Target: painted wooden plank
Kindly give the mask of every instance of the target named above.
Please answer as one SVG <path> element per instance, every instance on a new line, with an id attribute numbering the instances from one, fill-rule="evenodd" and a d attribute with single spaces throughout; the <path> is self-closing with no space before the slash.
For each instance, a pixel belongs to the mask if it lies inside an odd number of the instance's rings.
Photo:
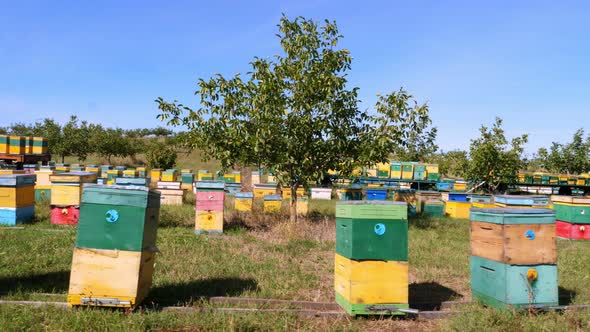
<path id="1" fill-rule="evenodd" d="M 555 238 L 555 224 L 531 224 L 505 225 L 481 222 L 471 222 L 470 228 L 471 250 L 472 255 L 503 263 L 510 264 L 532 265 L 539 264 L 557 264 L 557 252 Z"/>
<path id="2" fill-rule="evenodd" d="M 337 202 L 336 207 L 336 218 L 358 218 L 384 220 L 407 220 L 407 204 L 404 202 L 380 201 L 348 201 L 344 202 Z"/>
<path id="3" fill-rule="evenodd" d="M 26 186 L 22 187 L 0 187 L 0 207 L 9 208 L 13 208 L 30 206 L 34 204 L 35 200 L 35 195 L 34 186 Z"/>
<path id="4" fill-rule="evenodd" d="M 386 303 L 408 303 L 408 262 L 372 260 L 352 260 L 337 254 L 336 253 L 334 270 L 335 272 L 335 291 L 340 294 L 350 303 L 367 303 L 371 304 Z"/>
<path id="5" fill-rule="evenodd" d="M 551 197 L 551 201 L 555 203 L 555 202 L 566 203 L 575 204 L 590 205 L 590 197 L 588 196 L 576 196 L 556 195 L 552 195 Z"/>
<path id="6" fill-rule="evenodd" d="M 153 268 L 155 257 L 154 253 L 148 250 L 140 252 L 75 248 L 74 250 L 68 295 L 68 305 L 83 305 L 83 298 L 92 298 L 97 299 L 104 298 L 130 302 L 124 305 L 92 303 L 92 305 L 133 307 L 141 302 L 147 294 L 152 283 Z"/>
<path id="7" fill-rule="evenodd" d="M 390 220 L 350 218 L 336 218 L 336 252 L 345 257 L 352 259 L 371 259 L 384 260 L 407 261 L 408 257 L 408 224 L 407 220 Z"/>
<path id="8" fill-rule="evenodd" d="M 30 186 L 34 186 L 36 180 L 36 176 L 31 174 L 13 174 L 13 172 L 11 169 L 10 174 L 0 174 L 0 187 L 13 187 Z"/>
<path id="9" fill-rule="evenodd" d="M 52 184 L 51 191 L 51 205 L 66 206 L 79 206 L 81 201 L 82 190 L 80 184 L 71 184 L 62 183 L 58 184 Z"/>
<path id="10" fill-rule="evenodd" d="M 531 195 L 527 196 L 515 195 L 498 195 L 494 196 L 495 203 L 500 203 L 510 205 L 526 205 L 530 206 L 537 205 L 548 206 L 550 201 L 548 196 Z"/>
<path id="11" fill-rule="evenodd" d="M 471 203 L 467 202 L 453 201 L 447 201 L 445 205 L 445 213 L 452 218 L 461 219 L 469 219 L 470 215 Z"/>
<path id="12" fill-rule="evenodd" d="M 12 226 L 23 223 L 27 223 L 31 222 L 34 216 L 34 207 L 32 204 L 31 206 L 14 208 L 0 208 L 0 224 L 5 225 Z"/>
<path id="13" fill-rule="evenodd" d="M 548 209 L 538 209 L 534 208 L 526 209 L 500 208 L 487 209 L 479 208 L 471 208 L 470 220 L 477 221 L 500 224 L 553 224 L 555 221 L 555 211 Z"/>
<path id="14" fill-rule="evenodd" d="M 50 181 L 53 183 L 92 183 L 96 182 L 97 178 L 97 174 L 90 172 L 70 172 L 68 173 L 54 174 L 50 176 Z"/>
<path id="15" fill-rule="evenodd" d="M 344 298 L 340 293 L 336 292 L 335 297 L 336 303 L 340 305 L 348 314 L 352 316 L 363 315 L 405 315 L 405 313 L 401 311 L 389 310 L 377 310 L 373 309 L 374 307 L 387 305 L 393 308 L 406 309 L 410 308 L 408 304 L 389 303 L 385 304 L 384 303 L 376 304 L 366 304 L 362 303 L 356 304 L 351 303 Z"/>
<path id="16" fill-rule="evenodd" d="M 572 223 L 590 224 L 590 205 L 564 203 L 560 202 L 554 202 L 554 208 L 556 215 L 556 219 L 567 222 Z"/>

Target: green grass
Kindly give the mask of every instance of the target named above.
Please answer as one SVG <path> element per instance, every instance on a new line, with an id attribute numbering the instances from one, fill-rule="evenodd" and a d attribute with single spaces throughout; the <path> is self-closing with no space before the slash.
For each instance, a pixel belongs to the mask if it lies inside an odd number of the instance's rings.
<path id="1" fill-rule="evenodd" d="M 355 319 L 303 318 L 287 314 L 240 314 L 198 312 L 182 313 L 153 310 L 154 307 L 181 305 L 207 306 L 207 298 L 214 296 L 252 297 L 333 302 L 333 260 L 335 244 L 334 201 L 311 201 L 311 218 L 290 225 L 286 214 L 263 215 L 259 213 L 238 213 L 231 210 L 231 198 L 226 204 L 226 232 L 221 236 L 197 236 L 193 235 L 194 213 L 194 197 L 187 197 L 187 203 L 181 207 L 162 206 L 157 245 L 161 252 L 157 257 L 152 288 L 141 309 L 132 313 L 101 309 L 70 309 L 8 305 L 0 305 L 0 329 L 4 331 L 21 330 L 127 330 L 131 331 L 162 330 L 386 330 L 396 329 L 419 330 L 503 331 L 526 330 L 589 330 L 590 312 L 586 311 L 532 315 L 486 308 L 476 304 L 460 308 L 466 312 L 448 319 L 432 321 L 420 321 L 409 319 Z M 37 207 L 36 222 L 21 229 L 0 229 L 0 299 L 19 300 L 65 301 L 76 231 L 75 227 L 54 226 L 49 224 L 49 209 L 41 204 Z M 410 298 L 412 303 L 453 300 L 470 301 L 469 276 L 469 225 L 466 220 L 436 219 L 412 219 L 410 223 Z M 586 286 L 590 278 L 590 243 L 558 240 L 560 292 L 571 296 L 565 301 L 575 304 L 590 303 L 590 290 Z"/>

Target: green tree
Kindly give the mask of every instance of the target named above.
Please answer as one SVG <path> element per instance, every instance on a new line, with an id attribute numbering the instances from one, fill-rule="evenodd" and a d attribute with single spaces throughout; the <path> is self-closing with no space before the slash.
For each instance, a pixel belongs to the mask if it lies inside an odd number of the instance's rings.
<path id="1" fill-rule="evenodd" d="M 469 164 L 468 153 L 462 150 L 454 150 L 452 151 L 444 152 L 433 154 L 428 160 L 429 163 L 434 163 L 438 164 L 440 174 L 446 176 L 452 177 L 463 178 L 464 177 Z"/>
<path id="2" fill-rule="evenodd" d="M 177 160 L 177 153 L 173 146 L 157 141 L 153 141 L 148 147 L 146 153 L 146 157 L 149 168 L 153 168 L 170 169 L 175 167 Z"/>
<path id="3" fill-rule="evenodd" d="M 126 136 L 124 130 L 119 128 L 114 129 L 112 128 L 106 128 L 106 129 L 99 125 L 94 125 L 90 131 L 92 132 L 92 137 L 91 141 L 97 154 L 101 157 L 106 159 L 110 164 L 113 157 L 125 157 L 134 156 L 138 151 L 138 143 L 136 140 Z"/>
<path id="4" fill-rule="evenodd" d="M 511 181 L 515 175 L 524 165 L 522 160 L 523 146 L 528 140 L 528 134 L 513 138 L 510 142 L 506 137 L 502 125 L 503 120 L 497 117 L 491 129 L 482 125 L 480 129 L 481 137 L 471 140 L 470 148 L 470 160 L 466 175 L 468 179 L 476 181 L 483 181 L 486 183 L 480 188 L 493 192 L 497 190 L 501 183 Z"/>
<path id="5" fill-rule="evenodd" d="M 540 167 L 554 173 L 561 173 L 578 174 L 590 171 L 590 134 L 584 140 L 584 129 L 580 128 L 574 134 L 571 142 L 561 144 L 554 141 L 549 149 L 545 148 L 540 148 L 537 153 L 536 162 Z"/>
<path id="6" fill-rule="evenodd" d="M 89 143 L 90 136 L 87 122 L 82 120 L 80 124 L 77 117 L 72 115 L 67 123 L 62 127 L 62 133 L 61 146 L 58 153 L 61 157 L 63 163 L 66 156 L 76 156 L 79 161 L 85 160 L 91 151 L 91 147 Z"/>
<path id="7" fill-rule="evenodd" d="M 418 127 L 416 119 L 427 115 L 427 108 L 400 107 L 398 93 L 381 96 L 376 106 L 376 115 L 371 116 L 358 108 L 357 88 L 347 88 L 347 74 L 351 67 L 352 58 L 348 50 L 337 47 L 341 37 L 335 23 L 327 20 L 320 27 L 316 22 L 301 17 L 291 20 L 283 16 L 278 27 L 278 35 L 283 52 L 270 59 L 254 57 L 249 74 L 244 80 L 240 74 L 228 79 L 219 74 L 207 80 L 200 79 L 196 93 L 200 98 L 200 107 L 194 110 L 175 101 L 170 104 L 159 97 L 156 101 L 161 112 L 158 117 L 169 125 L 186 127 L 187 131 L 182 137 L 189 147 L 199 147 L 205 151 L 205 158 L 214 158 L 220 161 L 224 169 L 239 166 L 263 165 L 276 171 L 279 183 L 290 186 L 293 199 L 290 207 L 292 221 L 296 220 L 296 189 L 320 180 L 330 168 L 348 175 L 355 164 L 385 161 L 397 145 L 404 144 L 413 128 Z"/>

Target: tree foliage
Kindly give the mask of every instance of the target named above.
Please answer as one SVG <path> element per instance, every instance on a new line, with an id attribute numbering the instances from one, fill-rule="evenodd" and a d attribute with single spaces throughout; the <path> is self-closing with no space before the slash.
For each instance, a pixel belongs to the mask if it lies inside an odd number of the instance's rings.
<path id="1" fill-rule="evenodd" d="M 451 151 L 432 154 L 428 159 L 428 163 L 434 163 L 438 164 L 440 174 L 451 177 L 460 178 L 465 177 L 466 171 L 469 165 L 469 160 L 467 152 L 462 150 L 455 150 Z"/>
<path id="2" fill-rule="evenodd" d="M 590 171 L 590 134 L 584 140 L 584 129 L 580 127 L 574 134 L 571 142 L 563 144 L 553 142 L 548 151 L 546 148 L 540 148 L 537 153 L 537 157 L 539 161 L 540 166 L 551 172 L 558 173 L 562 173 L 579 174 Z"/>
<path id="3" fill-rule="evenodd" d="M 411 131 L 422 128 L 423 124 L 428 124 L 428 107 L 409 107 L 407 103 L 411 97 L 403 90 L 380 97 L 373 115 L 358 108 L 357 88 L 347 88 L 347 74 L 351 67 L 352 58 L 348 50 L 337 47 L 342 37 L 335 23 L 325 20 L 321 26 L 312 20 L 299 17 L 291 21 L 283 15 L 278 26 L 278 36 L 283 52 L 270 59 L 256 57 L 250 64 L 251 70 L 244 78 L 239 73 L 230 79 L 218 74 L 208 79 L 200 79 L 196 93 L 200 99 L 200 106 L 194 110 L 176 101 L 170 103 L 161 98 L 156 100 L 161 111 L 158 118 L 170 125 L 186 127 L 187 132 L 182 136 L 187 146 L 204 150 L 206 158 L 214 158 L 220 161 L 224 169 L 238 166 L 263 165 L 275 170 L 279 183 L 290 186 L 293 198 L 297 188 L 318 181 L 330 168 L 348 175 L 356 165 L 385 161 L 398 145 L 404 145 L 411 136 Z M 291 218 L 296 220 L 296 197 L 291 204 Z"/>
<path id="4" fill-rule="evenodd" d="M 151 168 L 170 169 L 175 167 L 177 160 L 177 153 L 173 146 L 162 142 L 156 141 L 149 145 L 146 152 L 147 166 Z"/>
<path id="5" fill-rule="evenodd" d="M 486 181 L 482 188 L 491 191 L 496 191 L 501 182 L 508 182 L 512 180 L 517 173 L 523 166 L 522 156 L 524 144 L 528 142 L 528 135 L 524 134 L 509 141 L 505 136 L 504 130 L 502 128 L 502 119 L 496 118 L 495 122 L 491 128 L 483 126 L 480 129 L 481 137 L 471 140 L 469 155 L 470 159 L 466 174 L 468 179 L 476 181 Z"/>

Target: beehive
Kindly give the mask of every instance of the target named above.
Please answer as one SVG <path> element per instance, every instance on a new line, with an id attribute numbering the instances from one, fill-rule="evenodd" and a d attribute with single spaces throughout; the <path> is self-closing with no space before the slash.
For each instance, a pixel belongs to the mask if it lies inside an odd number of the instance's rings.
<path id="1" fill-rule="evenodd" d="M 439 200 L 442 198 L 440 193 L 436 191 L 417 191 L 415 192 L 416 204 L 416 212 L 418 213 L 422 213 L 424 207 L 424 203 L 427 201 L 432 200 Z"/>
<path id="2" fill-rule="evenodd" d="M 557 234 L 559 237 L 577 240 L 590 240 L 590 197 L 578 196 L 559 196 L 555 195 L 551 197 L 556 215 L 556 220 Z"/>
<path id="3" fill-rule="evenodd" d="M 448 196 L 448 201 L 455 202 L 467 202 L 469 201 L 467 197 L 469 196 L 468 194 L 459 192 L 450 192 Z"/>
<path id="4" fill-rule="evenodd" d="M 5 225 L 13 226 L 20 223 L 27 223 L 32 220 L 34 213 L 34 206 L 35 202 L 34 191 L 35 175 L 23 174 L 9 174 L 5 175 L 0 175 L 0 224 Z"/>
<path id="5" fill-rule="evenodd" d="M 165 171 L 164 171 L 161 176 L 161 181 L 166 182 L 172 182 L 176 181 L 176 170 L 170 169 Z"/>
<path id="6" fill-rule="evenodd" d="M 51 190 L 51 186 L 49 185 L 35 185 L 35 202 L 48 201 L 50 200 Z"/>
<path id="7" fill-rule="evenodd" d="M 192 173 L 192 170 L 190 169 L 181 169 L 180 173 L 183 174 L 188 173 Z"/>
<path id="8" fill-rule="evenodd" d="M 453 186 L 453 190 L 458 191 L 466 191 L 467 189 L 467 182 L 460 180 L 458 180 L 454 182 Z"/>
<path id="9" fill-rule="evenodd" d="M 114 167 L 114 169 L 120 171 L 121 173 L 128 168 L 125 168 L 127 167 L 120 165 L 118 165 Z"/>
<path id="10" fill-rule="evenodd" d="M 70 171 L 70 168 L 69 164 L 57 164 L 55 170 L 58 173 L 66 173 Z"/>
<path id="11" fill-rule="evenodd" d="M 273 213 L 281 211 L 282 197 L 278 195 L 265 195 L 264 198 L 263 208 L 265 213 Z"/>
<path id="12" fill-rule="evenodd" d="M 12 154 L 17 154 L 21 155 L 26 153 L 26 141 L 25 137 L 19 136 L 10 136 L 9 139 L 9 153 Z"/>
<path id="13" fill-rule="evenodd" d="M 376 178 L 378 174 L 377 166 L 375 164 L 375 166 L 367 168 L 365 170 L 366 177 L 372 178 Z"/>
<path id="14" fill-rule="evenodd" d="M 494 209 L 471 209 L 471 279 L 472 297 L 492 306 L 500 307 L 549 306 L 558 305 L 557 256 L 555 238 L 555 213 L 550 209 L 526 209 L 496 208 Z"/>
<path id="15" fill-rule="evenodd" d="M 211 173 L 207 170 L 199 170 L 197 176 L 197 181 L 209 181 L 213 180 L 213 174 Z M 254 184 L 254 182 L 251 183 Z"/>
<path id="16" fill-rule="evenodd" d="M 114 184 L 115 183 L 115 179 L 122 176 L 122 171 L 117 169 L 106 170 L 106 180 L 108 185 Z"/>
<path id="17" fill-rule="evenodd" d="M 49 186 L 51 185 L 50 176 L 54 174 L 56 174 L 55 171 L 48 169 L 35 170 L 36 180 L 35 184 L 38 186 Z"/>
<path id="18" fill-rule="evenodd" d="M 548 208 L 550 204 L 549 197 L 545 196 L 536 196 L 532 195 L 526 196 L 522 195 L 498 195 L 494 197 L 494 202 L 497 207 L 516 208 L 522 209 L 523 208 Z"/>
<path id="19" fill-rule="evenodd" d="M 330 188 L 311 188 L 311 198 L 314 199 L 327 200 L 331 200 L 332 193 L 332 189 Z"/>
<path id="20" fill-rule="evenodd" d="M 376 165 L 377 169 L 377 176 L 380 178 L 390 178 L 390 175 L 391 167 L 389 163 L 379 163 Z"/>
<path id="21" fill-rule="evenodd" d="M 96 165 L 87 165 L 84 170 L 86 172 L 96 173 L 98 178 L 102 177 L 101 176 L 101 168 Z"/>
<path id="22" fill-rule="evenodd" d="M 401 164 L 402 170 L 402 179 L 408 180 L 412 180 L 413 179 L 414 171 L 414 164 L 406 162 L 402 162 Z"/>
<path id="23" fill-rule="evenodd" d="M 408 308 L 408 234 L 407 211 L 406 203 L 400 202 L 374 201 L 349 201 L 347 202 L 338 202 L 336 208 L 336 245 L 334 286 L 336 295 L 336 302 L 351 315 L 368 314 L 399 314 L 400 312 L 374 308 L 376 307 Z"/>
<path id="24" fill-rule="evenodd" d="M 222 233 L 223 231 L 224 204 L 225 194 L 225 183 L 220 181 L 198 181 L 195 183 L 196 193 L 196 203 L 195 208 L 196 212 L 195 227 L 195 234 L 200 234 L 204 232 L 209 233 Z"/>
<path id="25" fill-rule="evenodd" d="M 341 195 L 340 199 L 344 201 L 347 201 L 362 200 L 362 191 L 361 187 L 356 185 L 352 185 L 352 186 L 341 188 Z"/>
<path id="26" fill-rule="evenodd" d="M 440 179 L 439 169 L 438 164 L 426 164 L 426 166 L 427 180 L 432 181 L 439 181 Z"/>
<path id="27" fill-rule="evenodd" d="M 26 174 L 35 174 L 35 172 L 38 168 L 38 165 L 36 164 L 23 164 L 23 170 L 24 170 Z"/>
<path id="28" fill-rule="evenodd" d="M 97 176 L 95 173 L 85 172 L 73 172 L 71 173 L 63 173 L 50 175 L 51 187 L 51 205 L 60 206 L 79 206 L 82 192 L 82 183 L 93 183 L 97 181 Z"/>
<path id="29" fill-rule="evenodd" d="M 160 194 L 160 199 L 161 205 L 182 205 L 184 200 L 185 191 L 181 189 L 170 189 L 158 188 L 157 190 Z"/>
<path id="30" fill-rule="evenodd" d="M 46 138 L 40 137 L 32 137 L 32 149 L 31 153 L 34 154 L 47 154 L 48 152 L 48 142 Z"/>
<path id="31" fill-rule="evenodd" d="M 254 190 L 254 198 L 259 198 L 261 199 L 265 197 L 263 196 L 270 195 L 274 195 L 276 192 L 276 185 L 272 184 L 255 184 L 254 186 L 253 184 Z"/>
<path id="32" fill-rule="evenodd" d="M 73 172 L 81 172 L 85 171 L 85 165 L 77 164 L 73 164 L 72 166 L 71 164 L 70 171 Z"/>
<path id="33" fill-rule="evenodd" d="M 301 216 L 307 216 L 309 211 L 309 199 L 306 197 L 298 197 L 297 200 L 296 213 Z"/>
<path id="34" fill-rule="evenodd" d="M 402 175 L 402 168 L 401 163 L 397 162 L 391 162 L 390 165 L 390 178 L 393 179 L 401 179 Z"/>
<path id="35" fill-rule="evenodd" d="M 73 258 L 68 295 L 68 306 L 88 305 L 93 306 L 103 306 L 135 308 L 147 294 L 151 286 L 156 248 L 156 231 L 159 218 L 159 195 L 145 187 L 133 187 L 85 185 L 82 201 L 80 220 Z"/>
<path id="36" fill-rule="evenodd" d="M 261 183 L 261 179 L 260 172 L 258 171 L 252 171 L 251 174 L 251 183 L 252 185 Z"/>
<path id="37" fill-rule="evenodd" d="M 237 183 L 240 181 L 236 181 L 236 179 L 235 174 L 231 173 L 232 174 L 224 174 L 223 177 L 223 181 L 226 183 Z"/>
<path id="38" fill-rule="evenodd" d="M 416 214 L 416 207 L 417 203 L 416 196 L 416 191 L 412 189 L 398 189 L 394 192 L 394 196 L 393 200 L 397 202 L 403 202 L 407 203 L 408 212 L 411 216 Z"/>
<path id="39" fill-rule="evenodd" d="M 468 202 L 454 201 L 448 200 L 445 205 L 445 214 L 452 218 L 459 219 L 469 219 L 471 205 L 472 204 Z"/>
<path id="40" fill-rule="evenodd" d="M 426 169 L 426 165 L 420 164 L 415 164 L 414 166 L 414 170 L 413 179 L 423 181 L 427 179 Z"/>
<path id="41" fill-rule="evenodd" d="M 366 192 L 366 199 L 369 200 L 387 200 L 387 197 L 388 193 L 387 189 L 367 189 Z"/>
<path id="42" fill-rule="evenodd" d="M 249 192 L 246 193 L 244 192 L 240 193 L 235 193 L 234 206 L 235 210 L 240 211 L 250 211 L 252 210 L 253 200 L 253 193 Z"/>
<path id="43" fill-rule="evenodd" d="M 133 178 L 138 176 L 138 173 L 136 169 L 127 169 L 122 172 L 123 177 Z"/>
<path id="44" fill-rule="evenodd" d="M 146 167 L 142 166 L 138 167 L 136 169 L 138 173 L 137 176 L 143 178 L 147 177 Z"/>
<path id="45" fill-rule="evenodd" d="M 292 196 L 290 187 L 282 187 L 282 189 L 281 193 L 282 199 L 286 200 L 291 199 Z M 296 189 L 297 198 L 298 197 L 303 197 L 305 194 L 305 189 L 302 187 L 300 187 Z"/>
<path id="46" fill-rule="evenodd" d="M 182 189 L 192 191 L 193 189 L 193 184 L 195 177 L 196 176 L 192 173 L 181 173 L 181 187 Z"/>
<path id="47" fill-rule="evenodd" d="M 161 179 L 162 170 L 160 169 L 153 169 L 150 171 L 150 175 L 151 183 L 154 184 L 160 181 Z"/>
<path id="48" fill-rule="evenodd" d="M 443 217 L 444 215 L 444 208 L 445 210 L 444 202 L 441 200 L 430 199 L 425 201 L 424 201 L 422 205 L 422 210 L 421 212 L 425 215 L 433 217 Z"/>
<path id="49" fill-rule="evenodd" d="M 150 180 L 147 178 L 139 177 L 135 178 L 131 178 L 119 177 L 115 179 L 115 185 L 128 186 L 146 186 L 146 187 L 150 185 Z"/>
<path id="50" fill-rule="evenodd" d="M 112 166 L 110 165 L 101 165 L 100 168 L 100 172 L 98 173 L 100 177 L 106 179 L 107 177 L 107 172 L 112 169 Z"/>
<path id="51" fill-rule="evenodd" d="M 0 135 L 0 154 L 7 154 L 9 153 L 9 149 L 10 141 L 9 136 L 5 135 Z"/>

